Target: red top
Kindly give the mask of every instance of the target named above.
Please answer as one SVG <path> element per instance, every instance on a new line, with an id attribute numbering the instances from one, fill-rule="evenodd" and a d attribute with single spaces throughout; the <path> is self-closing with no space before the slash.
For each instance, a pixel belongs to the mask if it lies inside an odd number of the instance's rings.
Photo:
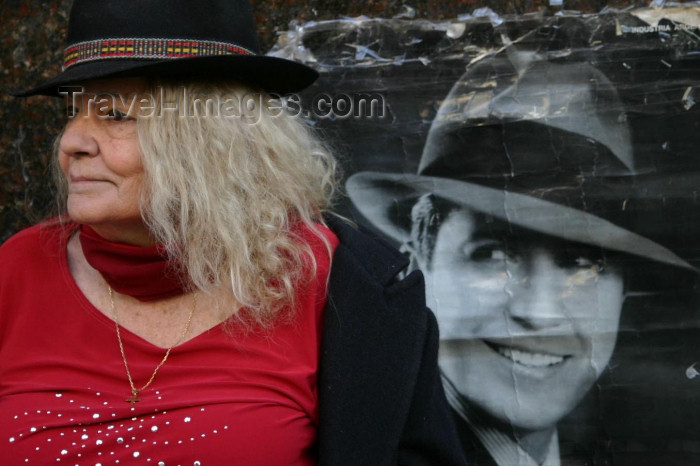
<path id="1" fill-rule="evenodd" d="M 113 322 L 88 302 L 73 280 L 66 263 L 66 236 L 56 227 L 47 228 L 33 227 L 8 240 L 0 249 L 0 435 L 2 464 L 39 464 L 266 465 L 315 465 L 315 443 L 318 421 L 316 376 L 318 365 L 322 318 L 330 261 L 324 246 L 318 240 L 310 241 L 320 268 L 315 281 L 298 295 L 299 310 L 293 323 L 279 324 L 270 331 L 231 336 L 220 325 L 174 348 L 152 385 L 140 394 L 141 401 L 131 407 L 125 400 L 130 394 Z M 137 387 L 146 382 L 165 352 L 123 328 L 121 333 L 132 375 Z M 334 249 L 339 240 L 329 230 L 321 228 Z"/>

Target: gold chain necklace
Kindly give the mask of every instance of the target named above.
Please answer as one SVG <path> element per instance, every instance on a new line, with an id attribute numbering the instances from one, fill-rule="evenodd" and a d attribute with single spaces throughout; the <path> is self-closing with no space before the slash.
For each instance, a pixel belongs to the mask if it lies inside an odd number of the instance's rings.
<path id="1" fill-rule="evenodd" d="M 133 407 L 134 403 L 139 402 L 138 394 L 150 386 L 159 370 L 164 364 L 168 358 L 172 349 L 180 343 L 185 337 L 189 329 L 197 303 L 197 293 L 193 293 L 193 304 L 188 317 L 184 330 L 176 342 L 168 348 L 164 356 L 154 370 L 147 382 L 141 388 L 136 388 L 132 378 L 125 354 L 124 346 L 120 334 L 120 327 L 114 301 L 113 290 L 108 284 L 111 311 L 115 322 L 116 331 L 122 358 L 128 379 L 131 391 L 131 396 L 125 400 Z"/>

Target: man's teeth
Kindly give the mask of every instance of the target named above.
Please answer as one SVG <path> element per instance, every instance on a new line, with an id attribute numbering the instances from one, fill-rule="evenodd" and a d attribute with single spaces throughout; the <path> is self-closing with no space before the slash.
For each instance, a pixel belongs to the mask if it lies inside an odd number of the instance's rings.
<path id="1" fill-rule="evenodd" d="M 497 346 L 498 353 L 514 362 L 525 366 L 534 367 L 543 367 L 561 364 L 565 358 L 561 356 L 557 356 L 540 353 L 529 352 L 501 346 Z"/>

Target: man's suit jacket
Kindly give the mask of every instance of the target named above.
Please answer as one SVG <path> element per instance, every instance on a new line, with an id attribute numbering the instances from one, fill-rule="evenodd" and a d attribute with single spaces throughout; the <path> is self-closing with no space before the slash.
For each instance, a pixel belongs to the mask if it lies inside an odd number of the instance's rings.
<path id="1" fill-rule="evenodd" d="M 319 464 L 336 466 L 425 465 L 466 465 L 442 387 L 437 366 L 438 331 L 435 317 L 425 305 L 423 275 L 416 271 L 401 281 L 395 277 L 406 266 L 408 261 L 394 249 L 367 233 L 336 219 L 329 219 L 328 223 L 340 240 L 333 259 L 325 317 L 319 377 Z"/>

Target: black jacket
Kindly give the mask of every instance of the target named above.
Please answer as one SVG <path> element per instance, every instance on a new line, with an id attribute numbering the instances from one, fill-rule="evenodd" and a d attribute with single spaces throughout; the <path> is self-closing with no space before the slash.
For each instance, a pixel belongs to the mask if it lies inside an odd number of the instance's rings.
<path id="1" fill-rule="evenodd" d="M 440 380 L 437 364 L 438 332 L 435 318 L 425 305 L 423 275 L 416 271 L 401 281 L 395 277 L 407 264 L 407 260 L 394 249 L 367 233 L 332 218 L 328 224 L 340 240 L 333 259 L 325 317 L 319 377 L 319 464 L 338 466 L 423 465 L 445 466 L 466 464 L 458 440 Z"/>

